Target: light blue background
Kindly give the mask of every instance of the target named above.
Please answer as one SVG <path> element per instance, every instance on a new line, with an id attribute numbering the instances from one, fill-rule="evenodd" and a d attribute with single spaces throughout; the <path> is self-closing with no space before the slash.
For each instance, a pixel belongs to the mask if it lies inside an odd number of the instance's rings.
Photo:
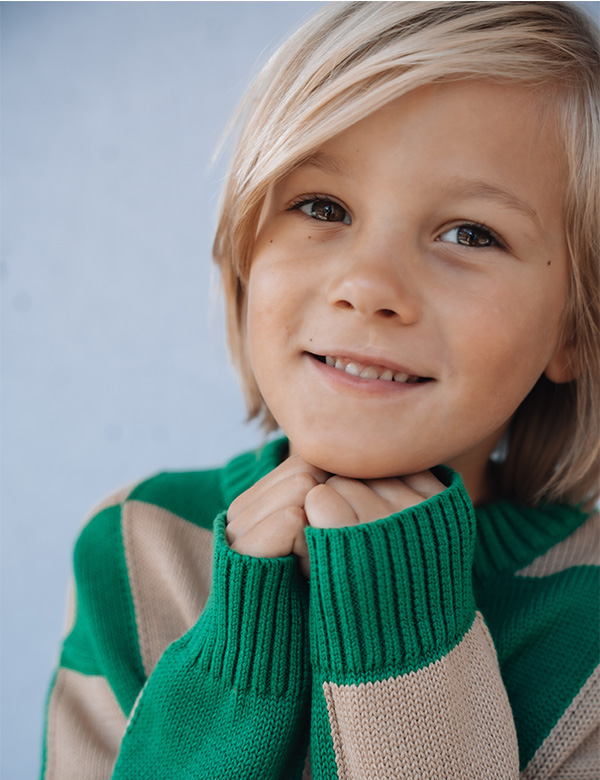
<path id="1" fill-rule="evenodd" d="M 322 4 L 305 2 L 99 3 L 3 3 L 2 8 L 2 356 L 2 488 L 2 778 L 19 780 L 38 775 L 44 700 L 59 647 L 73 541 L 89 507 L 115 488 L 160 469 L 193 468 L 216 464 L 261 440 L 255 427 L 243 426 L 244 408 L 225 350 L 219 306 L 212 306 L 210 250 L 222 165 L 209 171 L 210 154 L 256 66 L 298 22 Z M 584 4 L 597 14 L 600 2 Z"/>
<path id="2" fill-rule="evenodd" d="M 209 171 L 211 154 L 255 67 L 318 3 L 4 3 L 2 7 L 3 344 L 2 719 L 2 778 L 15 780 L 38 776 L 44 703 L 61 638 L 73 543 L 87 510 L 111 490 L 161 469 L 195 468 L 219 463 L 262 440 L 255 426 L 244 426 L 245 409 L 225 351 L 219 307 L 211 305 L 211 245 L 223 165 Z"/>

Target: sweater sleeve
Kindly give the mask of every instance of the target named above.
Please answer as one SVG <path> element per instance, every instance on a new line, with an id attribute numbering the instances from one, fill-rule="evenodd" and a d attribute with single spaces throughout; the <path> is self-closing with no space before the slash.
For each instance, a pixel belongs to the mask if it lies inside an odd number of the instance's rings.
<path id="1" fill-rule="evenodd" d="M 307 593 L 293 557 L 264 559 L 242 556 L 228 547 L 225 538 L 225 513 L 215 523 L 213 588 L 203 614 L 190 631 L 167 648 L 145 686 L 131 716 L 113 776 L 114 780 L 202 778 L 300 778 L 307 744 L 308 718 Z"/>
<path id="2" fill-rule="evenodd" d="M 76 548 L 77 622 L 67 638 L 49 700 L 42 780 L 134 780 L 200 778 L 301 778 L 308 745 L 309 666 L 307 628 L 308 616 L 308 590 L 293 557 L 270 559 L 249 558 L 228 548 L 225 537 L 225 512 L 218 516 L 214 528 L 212 587 L 203 612 L 187 632 L 167 645 L 146 678 L 138 641 L 144 640 L 130 624 L 136 621 L 132 600 L 126 597 L 131 581 L 121 544 L 119 507 L 111 507 L 87 527 Z M 155 571 L 150 582 L 160 581 L 161 573 Z M 114 593 L 106 599 L 106 587 L 114 587 Z"/>
<path id="3" fill-rule="evenodd" d="M 313 695 L 311 750 L 314 778 L 382 779 L 430 777 L 471 780 L 475 777 L 506 779 L 518 777 L 518 747 L 512 715 L 491 638 L 481 616 L 475 610 L 471 579 L 475 531 L 474 511 L 458 475 L 448 472 L 449 488 L 416 506 L 376 522 L 342 529 L 309 529 L 307 533 L 311 563 L 310 619 Z"/>

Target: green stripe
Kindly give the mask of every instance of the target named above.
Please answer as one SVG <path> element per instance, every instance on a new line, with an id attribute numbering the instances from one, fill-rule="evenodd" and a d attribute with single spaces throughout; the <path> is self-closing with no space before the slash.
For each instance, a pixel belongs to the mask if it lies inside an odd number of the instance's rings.
<path id="1" fill-rule="evenodd" d="M 220 469 L 200 472 L 168 472 L 162 473 L 143 482 L 134 488 L 127 500 L 138 500 L 158 506 L 198 526 L 211 530 L 214 517 L 226 507 L 220 488 Z"/>
<path id="2" fill-rule="evenodd" d="M 313 679 L 312 687 L 311 708 L 311 754 L 314 760 L 311 768 L 314 780 L 338 780 L 338 770 L 327 704 L 322 684 L 319 680 Z"/>
<path id="3" fill-rule="evenodd" d="M 600 649 L 600 627 L 596 617 L 599 611 L 600 571 L 598 567 L 580 566 L 542 578 L 501 576 L 476 587 L 476 603 L 483 612 L 497 650 L 503 679 L 513 711 L 519 744 L 521 769 L 525 767 L 551 731 L 598 664 Z"/>
<path id="4" fill-rule="evenodd" d="M 492 504 L 485 505 L 476 509 L 477 525 L 477 536 L 473 568 L 475 575 L 481 579 L 503 573 L 513 572 L 526 566 L 538 557 L 566 538 L 585 522 L 588 515 L 577 508 L 564 505 L 544 505 L 533 508 L 524 507 L 508 501 L 498 501 Z"/>
<path id="5" fill-rule="evenodd" d="M 120 506 L 113 506 L 102 511 L 93 518 L 84 529 L 75 547 L 74 560 L 75 577 L 77 588 L 77 610 L 74 628 L 64 642 L 60 665 L 88 675 L 102 675 L 106 677 L 115 694 L 124 713 L 128 714 L 145 680 L 145 675 L 137 635 L 134 606 L 127 571 L 122 535 Z"/>

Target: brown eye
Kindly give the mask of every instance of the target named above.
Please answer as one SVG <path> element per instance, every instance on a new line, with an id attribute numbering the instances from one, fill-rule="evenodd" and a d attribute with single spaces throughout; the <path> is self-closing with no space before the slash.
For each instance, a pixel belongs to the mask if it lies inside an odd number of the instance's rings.
<path id="1" fill-rule="evenodd" d="M 297 208 L 304 213 L 313 218 L 321 221 L 332 222 L 340 222 L 346 224 L 350 224 L 350 218 L 346 210 L 336 202 L 328 200 L 312 200 L 298 204 Z"/>
<path id="2" fill-rule="evenodd" d="M 500 240 L 496 238 L 492 231 L 482 226 L 466 223 L 450 229 L 441 234 L 438 240 L 443 242 L 454 243 L 461 246 L 476 248 L 502 247 Z"/>
<path id="3" fill-rule="evenodd" d="M 493 245 L 493 240 L 488 232 L 469 226 L 461 226 L 457 232 L 457 241 L 463 245 L 475 247 L 485 247 Z"/>

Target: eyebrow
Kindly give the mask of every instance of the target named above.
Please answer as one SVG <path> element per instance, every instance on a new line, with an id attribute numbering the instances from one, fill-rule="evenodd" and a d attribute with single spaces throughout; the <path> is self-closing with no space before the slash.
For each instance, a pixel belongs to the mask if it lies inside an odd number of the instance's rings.
<path id="1" fill-rule="evenodd" d="M 498 185 L 483 181 L 465 181 L 457 179 L 452 181 L 446 191 L 448 195 L 460 197 L 480 198 L 495 201 L 532 219 L 541 227 L 541 221 L 536 211 L 530 204 L 520 198 L 511 191 Z"/>
<path id="2" fill-rule="evenodd" d="M 541 227 L 542 223 L 537 213 L 533 207 L 510 190 L 499 185 L 492 184 L 484 180 L 477 180 L 473 181 L 459 178 L 451 180 L 445 192 L 448 196 L 455 197 L 479 198 L 497 202 L 533 220 Z M 296 169 L 309 166 L 334 175 L 350 175 L 352 171 L 351 161 L 346 158 L 319 151 L 316 151 L 300 161 Z"/>

